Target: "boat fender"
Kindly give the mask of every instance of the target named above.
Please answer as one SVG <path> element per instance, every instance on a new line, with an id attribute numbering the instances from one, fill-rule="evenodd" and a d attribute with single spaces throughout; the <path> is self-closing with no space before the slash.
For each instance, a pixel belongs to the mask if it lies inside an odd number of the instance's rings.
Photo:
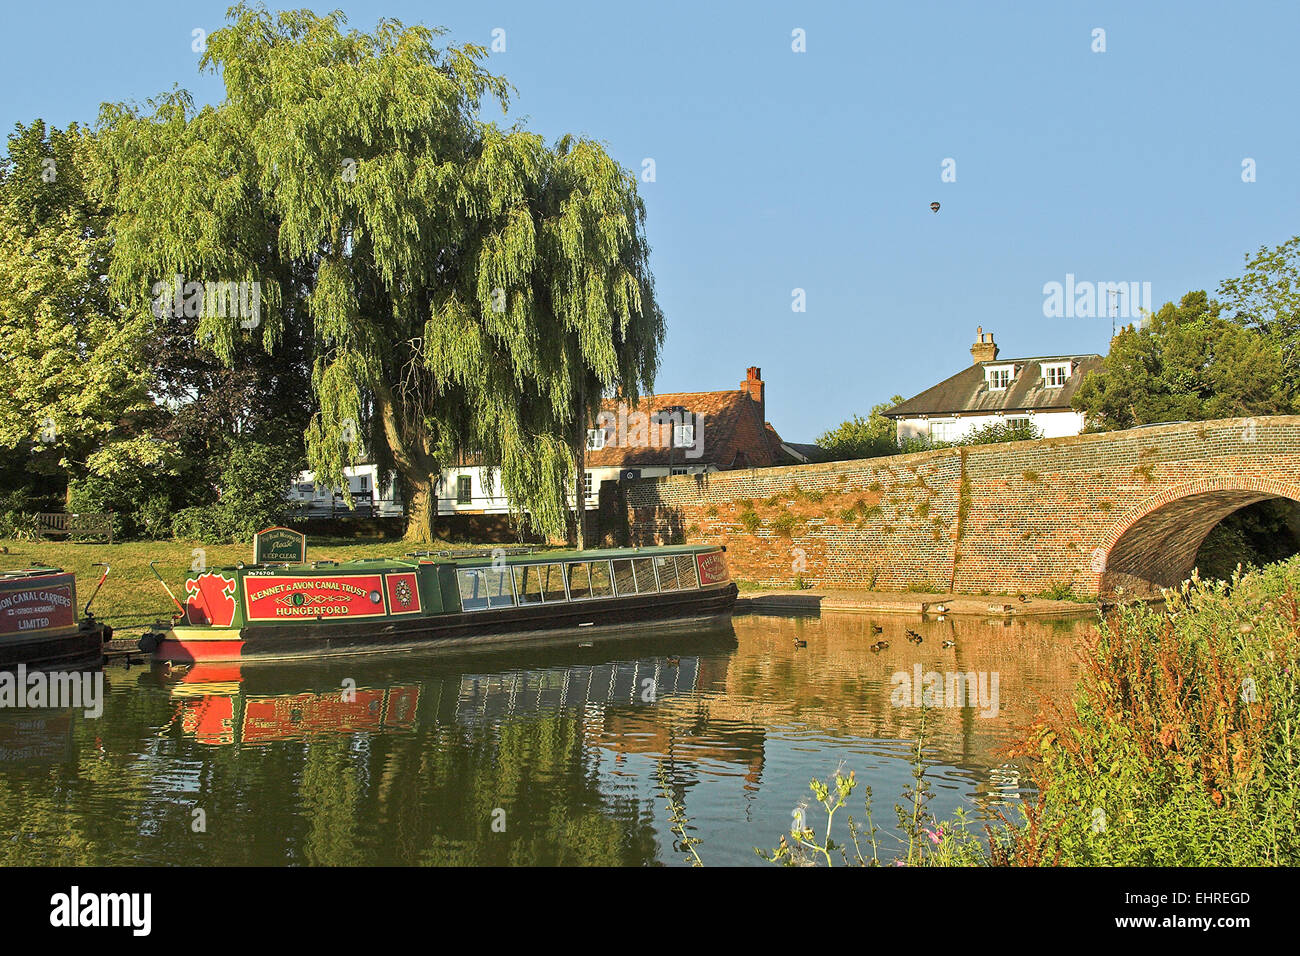
<path id="1" fill-rule="evenodd" d="M 139 640 L 138 645 L 140 650 L 146 653 L 153 653 L 159 646 L 161 642 L 161 635 L 150 632 L 146 632 Z"/>
<path id="2" fill-rule="evenodd" d="M 105 644 L 113 639 L 114 630 L 109 624 L 102 624 L 102 640 Z"/>

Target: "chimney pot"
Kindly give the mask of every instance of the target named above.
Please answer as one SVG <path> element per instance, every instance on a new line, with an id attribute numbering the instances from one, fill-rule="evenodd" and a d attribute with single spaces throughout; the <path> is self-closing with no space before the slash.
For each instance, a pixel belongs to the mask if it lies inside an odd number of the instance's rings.
<path id="1" fill-rule="evenodd" d="M 977 365 L 981 363 L 995 360 L 1000 349 L 994 342 L 994 336 L 992 332 L 984 333 L 981 326 L 977 326 L 977 342 L 971 346 L 972 363 Z"/>

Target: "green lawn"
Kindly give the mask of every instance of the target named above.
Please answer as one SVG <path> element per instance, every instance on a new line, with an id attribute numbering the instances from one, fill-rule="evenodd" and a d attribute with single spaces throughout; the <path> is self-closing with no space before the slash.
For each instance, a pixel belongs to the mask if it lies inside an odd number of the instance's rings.
<path id="1" fill-rule="evenodd" d="M 148 566 L 153 560 L 175 594 L 183 601 L 183 581 L 193 562 L 201 555 L 207 566 L 227 566 L 252 561 L 252 544 L 209 545 L 169 541 L 144 541 L 110 544 L 0 540 L 0 548 L 7 548 L 7 553 L 0 553 L 0 571 L 48 565 L 76 572 L 79 602 L 83 607 L 102 570 L 92 566 L 98 561 L 111 565 L 111 572 L 92 608 L 97 617 L 110 623 L 117 631 L 141 630 L 158 621 L 168 622 L 175 608 Z M 413 547 L 399 540 L 308 538 L 308 560 L 401 556 Z M 465 548 L 473 545 L 440 543 L 423 547 L 430 549 Z"/>

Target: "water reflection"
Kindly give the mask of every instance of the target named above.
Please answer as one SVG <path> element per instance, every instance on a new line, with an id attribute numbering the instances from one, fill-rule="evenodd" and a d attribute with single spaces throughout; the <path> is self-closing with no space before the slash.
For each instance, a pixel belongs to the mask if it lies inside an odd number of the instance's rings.
<path id="1" fill-rule="evenodd" d="M 0 845 L 4 863 L 405 864 L 682 864 L 673 847 L 656 772 L 660 761 L 703 842 L 697 850 L 708 863 L 755 863 L 754 845 L 773 846 L 813 775 L 824 777 L 842 763 L 876 791 L 876 823 L 883 826 L 910 773 L 909 754 L 921 711 L 891 704 L 891 677 L 898 672 L 998 672 L 999 716 L 982 719 L 975 708 L 937 708 L 929 716 L 927 762 L 940 816 L 960 807 L 977 812 L 1021 799 L 1024 779 L 1003 750 L 1045 697 L 1063 697 L 1073 686 L 1075 634 L 1086 622 L 991 622 L 827 613 L 819 617 L 745 616 L 723 629 L 614 643 L 468 655 L 400 655 L 306 664 L 205 665 L 174 671 L 111 668 L 104 717 L 93 721 L 75 712 L 0 717 L 0 827 L 21 837 Z"/>

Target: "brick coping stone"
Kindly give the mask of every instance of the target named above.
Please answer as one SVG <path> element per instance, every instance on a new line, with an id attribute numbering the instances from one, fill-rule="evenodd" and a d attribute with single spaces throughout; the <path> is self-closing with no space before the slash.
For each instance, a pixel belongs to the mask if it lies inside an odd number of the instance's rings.
<path id="1" fill-rule="evenodd" d="M 1097 604 L 1032 597 L 1024 603 L 1016 595 L 958 595 L 938 593 L 888 592 L 857 590 L 814 589 L 741 592 L 735 607 L 735 614 L 785 612 L 792 610 L 877 612 L 937 616 L 942 612 L 951 615 L 1002 616 L 1022 617 L 1092 615 L 1097 612 Z"/>

